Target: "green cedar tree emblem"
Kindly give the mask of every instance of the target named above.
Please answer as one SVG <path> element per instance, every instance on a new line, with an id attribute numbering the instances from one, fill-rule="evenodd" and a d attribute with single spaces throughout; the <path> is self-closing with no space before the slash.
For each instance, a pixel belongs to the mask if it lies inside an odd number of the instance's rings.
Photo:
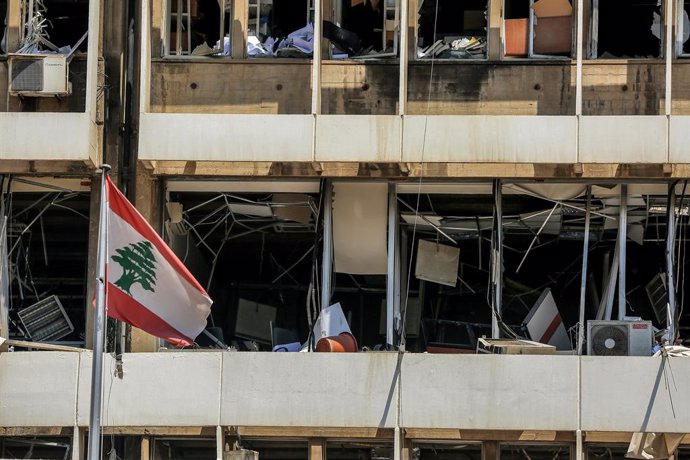
<path id="1" fill-rule="evenodd" d="M 112 260 L 120 265 L 123 270 L 123 274 L 114 284 L 126 292 L 131 296 L 130 290 L 133 284 L 139 283 L 143 289 L 153 292 L 155 292 L 156 274 L 155 270 L 156 260 L 152 250 L 153 244 L 148 241 L 141 241 L 115 250 L 117 255 L 112 256 Z"/>

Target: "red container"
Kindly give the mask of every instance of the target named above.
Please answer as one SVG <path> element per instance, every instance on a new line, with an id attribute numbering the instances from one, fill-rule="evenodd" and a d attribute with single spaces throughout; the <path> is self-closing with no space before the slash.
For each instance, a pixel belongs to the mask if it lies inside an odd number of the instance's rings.
<path id="1" fill-rule="evenodd" d="M 317 342 L 316 349 L 317 352 L 356 352 L 358 349 L 358 345 L 356 339 L 351 333 L 343 332 L 337 336 L 327 337 L 321 339 Z"/>

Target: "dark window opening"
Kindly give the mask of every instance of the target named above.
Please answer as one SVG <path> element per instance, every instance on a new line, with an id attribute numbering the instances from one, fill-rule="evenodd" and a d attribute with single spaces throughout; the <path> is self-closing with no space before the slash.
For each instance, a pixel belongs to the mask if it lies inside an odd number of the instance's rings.
<path id="1" fill-rule="evenodd" d="M 451 0 L 438 0 L 438 11 L 436 11 L 437 2 L 433 0 L 422 1 L 419 13 L 419 21 L 418 54 L 419 58 L 463 59 L 486 58 L 487 20 L 487 0 L 473 0 L 462 2 Z"/>
<path id="2" fill-rule="evenodd" d="M 512 444 L 510 445 L 501 445 L 500 456 L 501 460 L 570 460 L 571 449 L 569 445 L 528 445 Z"/>
<path id="3" fill-rule="evenodd" d="M 420 442 L 414 444 L 412 458 L 419 460 L 454 460 L 458 459 L 467 460 L 482 460 L 482 445 L 478 443 L 464 443 L 459 445 L 449 442 Z"/>
<path id="4" fill-rule="evenodd" d="M 328 460 L 350 460 L 354 459 L 363 460 L 393 460 L 393 443 L 379 442 L 355 441 L 328 441 L 326 445 L 326 454 L 325 458 Z"/>
<path id="5" fill-rule="evenodd" d="M 69 457 L 71 450 L 71 438 L 51 438 L 47 437 L 21 438 L 4 438 L 0 437 L 0 458 L 29 458 L 52 459 L 58 459 L 62 460 Z"/>
<path id="6" fill-rule="evenodd" d="M 45 16 L 48 22 L 48 26 L 46 30 L 50 41 L 59 48 L 67 46 L 74 46 L 88 30 L 89 6 L 88 0 L 47 0 L 44 2 L 46 9 Z M 87 39 L 79 47 L 79 51 L 85 52 L 87 48 Z"/>
<path id="7" fill-rule="evenodd" d="M 598 17 L 597 34 L 592 38 L 596 40 L 596 57 L 601 59 L 630 58 L 657 58 L 661 57 L 662 33 L 661 19 L 663 14 L 661 1 L 653 0 L 629 0 L 623 8 L 617 0 L 598 0 Z"/>
<path id="8" fill-rule="evenodd" d="M 85 341 L 86 274 L 87 268 L 90 200 L 88 192 L 55 192 L 51 193 L 13 193 L 5 196 L 8 213 L 7 240 L 9 270 L 13 275 L 9 284 L 9 331 L 11 339 L 41 342 L 56 342 L 82 347 Z M 43 321 L 46 316 L 50 316 L 50 322 Z"/>
<path id="9" fill-rule="evenodd" d="M 397 55 L 398 41 L 398 25 L 399 21 L 397 3 L 393 0 L 339 0 L 337 7 L 336 16 L 332 21 L 325 20 L 323 26 L 323 36 L 332 44 L 331 53 L 331 59 L 395 57 Z"/>
<path id="10" fill-rule="evenodd" d="M 169 51 L 171 55 L 194 55 L 231 54 L 229 49 L 230 43 L 229 32 L 231 4 L 229 0 L 220 4 L 218 0 L 194 0 L 190 2 L 178 0 L 170 0 Z M 224 14 L 220 14 L 223 7 Z"/>

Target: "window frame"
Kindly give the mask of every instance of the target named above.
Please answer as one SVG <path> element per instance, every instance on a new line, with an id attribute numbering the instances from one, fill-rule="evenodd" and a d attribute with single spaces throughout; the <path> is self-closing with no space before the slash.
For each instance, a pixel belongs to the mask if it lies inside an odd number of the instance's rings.
<path id="1" fill-rule="evenodd" d="M 599 16 L 599 4 L 600 0 L 591 0 L 591 5 L 589 17 L 589 37 L 587 47 L 587 60 L 614 60 L 614 59 L 603 59 L 598 56 L 598 44 Z M 642 57 L 622 57 L 615 59 L 629 60 L 647 60 L 651 59 L 658 60 L 663 60 L 665 57 L 665 49 L 666 35 L 663 31 L 663 25 L 665 20 L 666 8 L 669 2 L 665 0 L 661 0 L 661 19 L 662 31 L 660 39 L 660 45 L 659 56 L 654 58 Z"/>
<path id="2" fill-rule="evenodd" d="M 572 61 L 575 53 L 576 45 L 576 22 L 572 21 L 571 34 L 571 48 L 568 56 L 562 55 L 558 55 L 538 54 L 534 53 L 535 28 L 537 23 L 537 17 L 532 7 L 537 0 L 529 0 L 529 16 L 525 19 L 528 19 L 528 47 L 526 56 L 508 56 L 505 54 L 506 46 L 506 37 L 507 39 L 505 24 L 506 19 L 505 16 L 506 2 L 509 0 L 503 0 L 501 14 L 501 60 L 511 60 L 518 59 L 539 60 L 562 61 Z M 571 4 L 575 3 L 573 0 Z"/>
<path id="3" fill-rule="evenodd" d="M 538 54 L 534 53 L 535 30 L 537 22 L 537 18 L 534 10 L 532 7 L 537 0 L 529 0 L 529 5 L 528 48 L 528 52 L 527 59 L 539 59 L 568 61 L 572 60 L 576 45 L 576 22 L 572 20 L 571 33 L 571 48 L 568 56 L 562 55 L 558 55 Z M 571 3 L 574 12 L 575 5 Z M 571 19 L 573 16 L 571 13 Z"/>
<path id="4" fill-rule="evenodd" d="M 225 15 L 229 10 L 231 19 L 230 22 L 230 28 L 232 28 L 232 19 L 234 8 L 234 1 L 244 1 L 248 3 L 248 0 L 219 0 L 220 16 L 219 26 L 220 34 L 219 46 L 211 48 L 213 53 L 205 55 L 192 55 L 191 42 L 191 26 L 187 34 L 187 38 L 189 49 L 186 55 L 181 53 L 183 40 L 181 32 L 182 30 L 182 21 L 176 21 L 176 38 L 177 40 L 175 52 L 173 52 L 172 35 L 173 30 L 172 25 L 172 20 L 173 16 L 172 9 L 173 2 L 177 3 L 177 11 L 176 16 L 180 15 L 179 11 L 181 6 L 191 6 L 191 0 L 164 0 L 165 19 L 163 22 L 161 33 L 163 44 L 163 57 L 172 59 L 179 58 L 192 58 L 196 59 L 213 57 L 218 58 L 230 58 L 230 56 L 215 56 L 224 51 L 225 27 Z M 187 8 L 187 13 L 181 13 L 187 15 L 188 19 L 188 25 L 191 25 L 191 13 L 190 8 Z M 232 29 L 228 33 L 232 38 Z"/>
<path id="5" fill-rule="evenodd" d="M 675 53 L 676 57 L 681 58 L 690 58 L 690 52 L 684 52 L 683 50 L 685 42 L 683 41 L 684 31 L 684 21 L 683 21 L 685 9 L 685 0 L 676 0 L 676 26 L 675 49 Z M 687 40 L 690 41 L 690 38 Z"/>
<path id="6" fill-rule="evenodd" d="M 486 0 L 486 23 L 487 21 L 486 30 L 486 44 L 484 57 L 463 58 L 434 58 L 434 61 L 451 62 L 455 63 L 470 62 L 485 62 L 489 60 L 490 36 L 489 29 L 490 13 L 492 0 Z M 420 62 L 431 61 L 431 59 L 423 59 L 418 57 L 416 51 L 416 45 L 419 41 L 419 26 L 418 28 L 419 21 L 417 21 L 417 27 L 415 27 L 415 55 L 413 60 L 416 62 Z M 503 22 L 501 27 L 503 30 Z M 502 36 L 503 32 L 501 32 Z"/>
<path id="7" fill-rule="evenodd" d="M 381 0 L 383 7 L 383 19 L 382 42 L 385 52 L 386 38 L 387 31 L 393 31 L 393 51 L 388 53 L 383 52 L 375 54 L 360 56 L 350 56 L 346 59 L 333 59 L 333 53 L 334 45 L 331 43 L 329 47 L 328 60 L 341 61 L 347 60 L 360 61 L 375 60 L 381 58 L 399 58 L 400 45 L 399 47 L 401 24 L 401 0 Z M 333 22 L 338 25 L 342 24 L 342 17 L 343 13 L 342 6 L 342 0 L 335 0 L 332 5 Z M 387 19 L 390 8 L 387 3 L 391 1 L 394 2 L 394 19 L 391 20 Z M 389 22 L 393 22 L 393 29 L 388 29 Z M 310 3 L 316 0 L 309 0 L 309 5 Z"/>

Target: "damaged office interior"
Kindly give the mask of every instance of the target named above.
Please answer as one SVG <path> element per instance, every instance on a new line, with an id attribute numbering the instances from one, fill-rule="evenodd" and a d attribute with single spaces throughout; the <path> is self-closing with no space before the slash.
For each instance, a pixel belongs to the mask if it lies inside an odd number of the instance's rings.
<path id="1" fill-rule="evenodd" d="M 3 192 L 2 197 L 3 220 L 2 239 L 2 270 L 9 275 L 2 278 L 6 284 L 2 290 L 8 293 L 6 300 L 9 324 L 9 339 L 17 341 L 17 347 L 24 349 L 22 342 L 40 342 L 46 344 L 59 344 L 81 347 L 85 346 L 87 272 L 90 202 L 90 181 L 83 182 L 79 179 L 44 181 L 7 176 L 0 178 Z"/>
<path id="2" fill-rule="evenodd" d="M 261 184 L 229 192 L 185 190 L 184 180 L 168 184 L 166 233 L 173 248 L 214 298 L 208 331 L 198 338 L 199 346 L 256 351 L 293 351 L 318 349 L 317 324 L 322 307 L 337 305 L 354 341 L 349 351 L 384 350 L 403 346 L 407 351 L 437 353 L 475 353 L 484 349 L 482 338 L 500 337 L 548 344 L 553 353 L 577 353 L 579 324 L 583 323 L 584 353 L 652 355 L 653 345 L 676 338 L 684 339 L 690 331 L 689 317 L 684 310 L 688 191 L 684 183 L 674 184 L 670 214 L 668 184 L 492 183 L 443 184 L 330 182 L 272 184 L 260 193 Z M 639 322 L 649 330 L 641 349 L 621 343 L 621 347 L 601 348 L 595 332 L 608 325 L 619 327 Z M 670 322 L 667 314 L 668 286 L 674 284 L 672 303 L 677 307 Z M 670 243 L 674 269 L 669 274 L 667 249 Z M 676 222 L 670 235 L 667 223 L 670 217 Z M 587 260 L 583 278 L 583 254 Z"/>

